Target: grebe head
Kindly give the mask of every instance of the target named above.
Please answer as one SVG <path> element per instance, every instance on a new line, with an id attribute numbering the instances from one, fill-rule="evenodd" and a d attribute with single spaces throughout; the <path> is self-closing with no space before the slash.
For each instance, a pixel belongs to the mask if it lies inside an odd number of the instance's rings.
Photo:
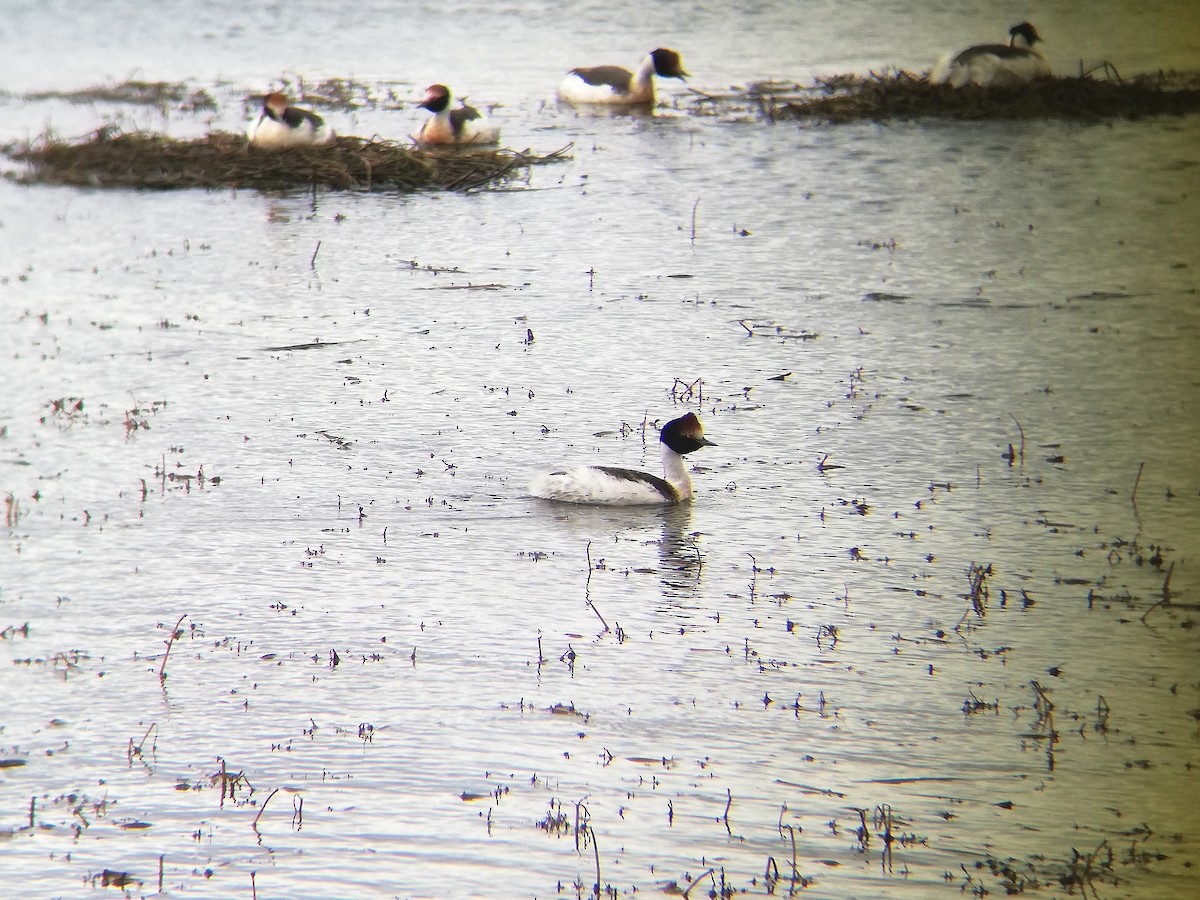
<path id="1" fill-rule="evenodd" d="M 436 114 L 444 111 L 449 105 L 451 101 L 451 94 L 447 86 L 440 84 L 432 84 L 427 88 L 426 94 L 418 106 Z"/>
<path id="2" fill-rule="evenodd" d="M 688 72 L 684 70 L 680 54 L 672 49 L 658 48 L 651 52 L 650 56 L 653 61 L 655 72 L 659 77 L 666 77 L 677 78 L 682 80 L 689 76 Z"/>
<path id="3" fill-rule="evenodd" d="M 663 428 L 660 434 L 660 441 L 677 454 L 684 455 L 706 446 L 717 446 L 714 442 L 709 441 L 704 437 L 702 425 L 697 417 L 692 412 L 668 422 Z"/>
<path id="4" fill-rule="evenodd" d="M 1042 40 L 1035 28 L 1030 22 L 1026 21 L 1011 28 L 1009 33 L 1011 37 L 1010 46 L 1028 49 L 1032 48 L 1035 43 Z"/>
<path id="5" fill-rule="evenodd" d="M 288 99 L 285 95 L 279 92 L 271 92 L 264 99 L 264 108 L 271 110 L 277 117 L 282 115 L 287 109 L 289 104 Z"/>

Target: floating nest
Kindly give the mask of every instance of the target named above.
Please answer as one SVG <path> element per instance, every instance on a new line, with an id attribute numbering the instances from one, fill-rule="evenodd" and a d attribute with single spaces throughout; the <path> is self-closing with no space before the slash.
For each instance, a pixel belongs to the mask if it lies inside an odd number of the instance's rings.
<path id="1" fill-rule="evenodd" d="M 1059 118 L 1089 121 L 1200 113 L 1200 78 L 1171 75 L 1140 76 L 1131 81 L 1103 80 L 1086 75 L 1078 77 L 1051 77 L 1012 86 L 983 88 L 970 86 L 959 88 L 929 83 L 924 75 L 897 71 L 866 76 L 842 75 L 818 80 L 811 88 L 767 81 L 727 95 L 701 95 L 692 103 L 696 113 L 714 115 L 739 111 L 769 120 L 816 120 L 837 123 L 856 121 L 929 118 L 978 119 L 1032 119 Z"/>
<path id="2" fill-rule="evenodd" d="M 178 140 L 150 133 L 123 133 L 109 126 L 76 143 L 45 139 L 2 147 L 3 154 L 27 164 L 28 170 L 12 176 L 21 182 L 81 186 L 158 189 L 193 188 L 236 188 L 277 189 L 322 187 L 341 190 L 463 190 L 500 185 L 528 175 L 530 166 L 565 158 L 569 146 L 545 156 L 507 150 L 481 149 L 424 150 L 394 141 L 341 137 L 329 146 L 270 151 L 252 147 L 243 135 L 217 132 L 195 140 Z"/>

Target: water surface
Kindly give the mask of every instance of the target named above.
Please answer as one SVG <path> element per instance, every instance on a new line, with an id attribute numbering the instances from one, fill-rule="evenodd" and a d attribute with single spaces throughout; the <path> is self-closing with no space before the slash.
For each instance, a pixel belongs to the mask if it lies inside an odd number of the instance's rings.
<path id="1" fill-rule="evenodd" d="M 64 67 L 50 42 L 22 44 L 6 76 L 14 93 L 125 78 L 135 44 L 143 76 L 206 84 L 222 102 L 213 116 L 123 109 L 133 122 L 182 135 L 241 123 L 244 97 L 285 72 L 350 77 L 402 91 L 442 79 L 498 101 L 508 143 L 547 151 L 574 142 L 570 162 L 534 170 L 527 186 L 465 195 L 146 193 L 0 185 L 1 494 L 8 500 L 0 569 L 1 759 L 0 826 L 5 874 L 30 896 L 78 896 L 111 871 L 133 876 L 130 895 L 166 895 L 310 897 L 588 896 L 596 880 L 617 895 L 675 890 L 918 898 L 1017 888 L 1047 896 L 1192 897 L 1196 887 L 1196 585 L 1200 360 L 1195 289 L 1197 123 L 1188 119 L 1104 125 L 949 123 L 800 127 L 688 116 L 685 99 L 655 118 L 584 116 L 548 104 L 556 73 L 576 62 L 633 60 L 651 44 L 679 45 L 700 88 L 897 63 L 909 67 L 1030 13 L 1000 9 L 997 23 L 931 4 L 843 13 L 764 3 L 730 28 L 725 7 L 653 6 L 632 35 L 610 3 L 567 29 L 513 7 L 381 5 L 265 43 L 284 7 L 70 15 L 31 3 L 5 28 L 94 38 Z M 696 503 L 673 510 L 578 510 L 534 501 L 524 490 L 533 471 L 576 461 L 656 467 L 656 423 L 695 410 L 717 445 L 693 456 Z M 1111 30 L 1130 14 L 1076 21 L 1064 10 L 1037 17 L 1060 61 L 1099 53 L 1135 70 L 1182 58 L 1178 5 L 1150 6 L 1118 53 Z M 108 120 L 107 108 L 8 97 L 5 140 L 53 126 L 80 134 Z M 378 103 L 337 122 L 344 133 L 406 134 L 418 117 Z M 453 42 L 434 26 L 471 21 Z"/>

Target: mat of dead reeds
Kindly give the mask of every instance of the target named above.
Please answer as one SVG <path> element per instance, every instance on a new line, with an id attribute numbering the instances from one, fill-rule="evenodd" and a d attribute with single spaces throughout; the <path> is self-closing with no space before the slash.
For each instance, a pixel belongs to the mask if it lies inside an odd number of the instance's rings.
<path id="1" fill-rule="evenodd" d="M 822 78 L 810 86 L 773 82 L 757 83 L 722 94 L 698 94 L 692 101 L 693 111 L 704 115 L 748 114 L 771 120 L 806 120 L 838 123 L 864 120 L 884 120 L 928 118 L 977 119 L 1061 119 L 1097 121 L 1200 113 L 1200 78 L 1163 74 L 1140 76 L 1127 81 L 1118 78 L 1074 77 L 1050 77 L 1016 85 L 984 88 L 970 85 L 959 88 L 930 83 L 925 76 L 900 70 L 866 75 L 844 75 Z"/>
<path id="2" fill-rule="evenodd" d="M 422 150 L 408 143 L 340 136 L 332 145 L 276 151 L 252 147 L 243 135 L 217 132 L 192 140 L 179 140 L 148 132 L 125 133 L 107 126 L 76 142 L 44 138 L 0 147 L 6 155 L 27 167 L 13 176 L 21 182 L 84 186 L 157 189 L 194 188 L 252 188 L 256 189 L 323 188 L 346 190 L 461 190 L 498 186 L 528 174 L 529 166 L 564 158 L 567 147 L 544 156 L 525 151 L 486 149 Z"/>

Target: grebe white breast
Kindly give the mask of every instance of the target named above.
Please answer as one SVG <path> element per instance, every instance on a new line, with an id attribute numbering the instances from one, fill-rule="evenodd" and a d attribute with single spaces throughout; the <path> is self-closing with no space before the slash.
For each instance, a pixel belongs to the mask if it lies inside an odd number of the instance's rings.
<path id="1" fill-rule="evenodd" d="M 676 51 L 658 47 L 644 58 L 636 73 L 620 66 L 605 65 L 572 69 L 558 87 L 558 99 L 573 104 L 652 105 L 656 102 L 654 77 L 685 79 L 689 73 L 684 70 L 680 54 Z"/>
<path id="2" fill-rule="evenodd" d="M 332 128 L 328 126 L 320 116 L 309 110 L 290 106 L 285 95 L 277 91 L 266 95 L 260 116 L 249 132 L 249 140 L 255 146 L 266 149 L 285 149 L 294 147 L 324 145 L 334 142 L 336 136 Z"/>
<path id="3" fill-rule="evenodd" d="M 422 125 L 416 139 L 421 146 L 448 145 L 493 145 L 499 142 L 500 129 L 475 108 L 465 104 L 453 109 L 451 91 L 444 84 L 433 84 L 428 87 L 425 95 L 419 106 L 434 114 Z"/>
<path id="4" fill-rule="evenodd" d="M 605 466 L 583 466 L 568 470 L 541 474 L 532 479 L 528 489 L 533 496 L 550 500 L 586 504 L 624 506 L 680 503 L 692 499 L 692 485 L 684 464 L 684 455 L 714 443 L 706 439 L 699 419 L 692 412 L 667 423 L 660 432 L 660 444 L 663 467 L 663 477 L 635 470 Z"/>
<path id="5" fill-rule="evenodd" d="M 1010 43 L 978 45 L 967 48 L 956 55 L 940 60 L 929 73 L 930 83 L 945 83 L 957 88 L 971 83 L 982 87 L 1012 85 L 1031 81 L 1052 74 L 1045 57 L 1033 45 L 1042 40 L 1032 23 L 1023 22 L 1010 29 Z"/>

